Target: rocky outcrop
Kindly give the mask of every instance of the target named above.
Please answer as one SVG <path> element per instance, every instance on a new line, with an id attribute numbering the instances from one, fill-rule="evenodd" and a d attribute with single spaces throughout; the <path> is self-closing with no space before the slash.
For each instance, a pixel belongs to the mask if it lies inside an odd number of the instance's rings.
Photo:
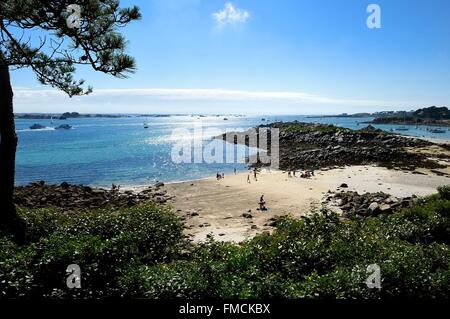
<path id="1" fill-rule="evenodd" d="M 20 186 L 15 188 L 14 198 L 16 205 L 24 207 L 35 208 L 52 206 L 72 210 L 79 210 L 109 207 L 127 207 L 132 206 L 144 201 L 151 201 L 159 203 L 166 203 L 170 198 L 161 187 L 151 186 L 141 192 L 109 190 L 98 188 L 94 188 L 87 186 L 73 185 L 66 183 L 62 183 L 59 185 L 48 185 L 42 181 L 29 184 L 26 186 Z"/>
<path id="2" fill-rule="evenodd" d="M 411 207 L 416 197 L 413 195 L 412 197 L 398 198 L 382 192 L 358 194 L 357 192 L 351 191 L 346 192 L 329 193 L 325 200 L 326 205 L 337 206 L 342 212 L 344 217 L 352 218 L 355 217 L 363 217 L 376 216 L 382 214 L 391 214 L 404 208 Z"/>
<path id="3" fill-rule="evenodd" d="M 329 125 L 294 122 L 287 123 L 280 122 L 261 126 L 257 129 L 266 128 L 279 128 L 279 141 L 280 169 L 287 170 L 322 168 L 350 165 L 367 165 L 374 164 L 385 167 L 412 170 L 418 167 L 432 168 L 443 168 L 439 163 L 429 160 L 426 155 L 407 152 L 405 148 L 426 147 L 434 144 L 424 140 L 406 137 L 382 131 L 371 126 L 358 130 L 352 130 Z M 247 145 L 251 131 L 236 133 L 235 143 L 245 140 Z M 268 142 L 270 148 L 270 136 Z"/>

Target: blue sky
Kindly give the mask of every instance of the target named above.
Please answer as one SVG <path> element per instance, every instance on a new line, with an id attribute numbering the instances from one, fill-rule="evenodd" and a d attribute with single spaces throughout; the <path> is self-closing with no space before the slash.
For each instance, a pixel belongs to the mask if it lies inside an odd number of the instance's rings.
<path id="1" fill-rule="evenodd" d="M 122 30 L 129 41 L 128 52 L 137 59 L 138 72 L 125 80 L 118 79 L 86 69 L 79 70 L 78 75 L 94 87 L 94 93 L 87 97 L 68 98 L 54 89 L 38 84 L 32 72 L 27 70 L 13 71 L 12 78 L 16 93 L 16 112 L 62 112 L 67 111 L 121 113 L 191 113 L 308 114 L 375 111 L 393 109 L 411 109 L 431 105 L 450 106 L 450 1 L 444 0 L 283 0 L 279 1 L 257 0 L 126 0 L 121 0 L 121 6 L 136 4 L 141 8 L 143 19 Z M 365 10 L 371 2 L 381 7 L 381 29 L 369 29 L 365 23 L 369 14 Z"/>

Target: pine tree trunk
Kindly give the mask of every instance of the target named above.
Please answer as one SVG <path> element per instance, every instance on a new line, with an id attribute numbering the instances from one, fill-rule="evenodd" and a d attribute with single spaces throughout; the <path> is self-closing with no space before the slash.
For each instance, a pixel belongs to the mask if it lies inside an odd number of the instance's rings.
<path id="1" fill-rule="evenodd" d="M 17 144 L 17 136 L 15 132 L 15 126 L 13 108 L 13 95 L 8 66 L 4 60 L 3 56 L 0 51 L 0 139 L 0 225 L 16 231 L 15 223 L 17 222 L 16 212 L 13 198 L 15 170 L 15 159 Z"/>

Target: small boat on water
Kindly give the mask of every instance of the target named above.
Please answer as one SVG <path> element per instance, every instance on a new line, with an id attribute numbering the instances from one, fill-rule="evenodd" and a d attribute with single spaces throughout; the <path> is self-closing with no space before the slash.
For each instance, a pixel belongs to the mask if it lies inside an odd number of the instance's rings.
<path id="1" fill-rule="evenodd" d="M 446 131 L 442 129 L 438 128 L 434 129 L 430 129 L 429 132 L 434 133 L 439 133 L 437 134 L 445 133 Z"/>
<path id="2" fill-rule="evenodd" d="M 403 120 L 404 124 L 403 122 L 404 125 L 401 126 L 396 128 L 395 130 L 398 131 L 410 131 L 408 130 L 410 129 L 405 126 L 406 122 L 406 112 L 404 115 L 404 122 Z"/>
<path id="3" fill-rule="evenodd" d="M 60 125 L 54 128 L 57 130 L 65 130 L 72 129 L 72 126 L 67 124 L 64 124 Z"/>
<path id="4" fill-rule="evenodd" d="M 44 129 L 47 127 L 40 124 L 33 124 L 33 125 L 28 128 L 32 130 Z"/>

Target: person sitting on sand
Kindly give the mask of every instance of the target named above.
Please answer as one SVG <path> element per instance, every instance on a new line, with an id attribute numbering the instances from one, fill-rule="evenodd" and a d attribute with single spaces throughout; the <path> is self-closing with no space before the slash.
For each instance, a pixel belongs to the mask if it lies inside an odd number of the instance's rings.
<path id="1" fill-rule="evenodd" d="M 260 211 L 264 211 L 268 209 L 265 206 L 264 195 L 261 195 L 259 203 L 259 209 Z"/>

